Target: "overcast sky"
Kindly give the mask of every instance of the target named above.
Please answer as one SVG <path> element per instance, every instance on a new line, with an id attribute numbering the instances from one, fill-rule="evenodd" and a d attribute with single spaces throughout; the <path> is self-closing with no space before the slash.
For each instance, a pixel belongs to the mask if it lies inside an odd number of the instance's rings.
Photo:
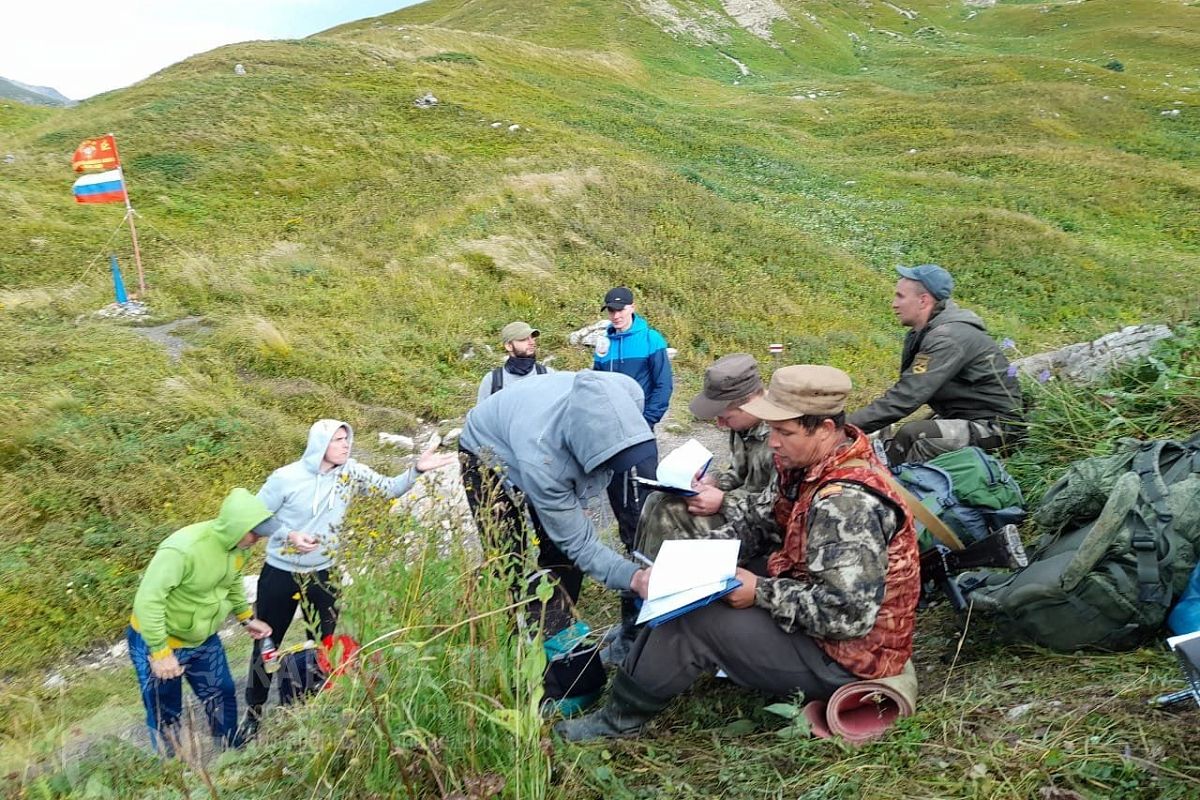
<path id="1" fill-rule="evenodd" d="M 20 0 L 0 5 L 0 76 L 30 84 L 49 86 L 75 100 L 132 84 L 167 66 L 193 55 L 225 44 L 256 39 L 300 38 L 345 22 L 378 15 L 414 4 L 415 0 Z"/>

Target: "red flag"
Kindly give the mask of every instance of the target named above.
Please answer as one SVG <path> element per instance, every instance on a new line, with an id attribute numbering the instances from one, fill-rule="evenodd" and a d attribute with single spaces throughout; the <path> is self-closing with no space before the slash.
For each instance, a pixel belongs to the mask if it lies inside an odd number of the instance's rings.
<path id="1" fill-rule="evenodd" d="M 82 172 L 93 169 L 110 170 L 119 166 L 119 162 L 114 137 L 110 134 L 103 136 L 84 140 L 77 148 L 72 158 L 72 164 L 75 172 Z"/>

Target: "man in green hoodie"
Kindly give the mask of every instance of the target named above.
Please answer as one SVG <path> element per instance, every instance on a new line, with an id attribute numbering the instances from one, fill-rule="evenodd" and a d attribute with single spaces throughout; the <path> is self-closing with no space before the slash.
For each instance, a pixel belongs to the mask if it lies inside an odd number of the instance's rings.
<path id="1" fill-rule="evenodd" d="M 264 503 L 244 488 L 235 488 L 225 498 L 217 518 L 181 528 L 162 542 L 144 573 L 134 600 L 127 636 L 130 656 L 138 677 L 153 746 L 173 755 L 182 708 L 182 677 L 186 679 L 204 707 L 213 735 L 221 746 L 235 746 L 238 714 L 235 686 L 217 630 L 232 612 L 254 640 L 271 635 L 270 625 L 253 618 L 241 580 L 247 550 L 259 540 L 252 529 L 272 515 Z"/>
<path id="2" fill-rule="evenodd" d="M 1016 373 L 978 315 L 957 305 L 951 296 L 955 281 L 949 272 L 936 264 L 924 264 L 912 268 L 900 266 L 892 307 L 901 324 L 910 328 L 903 345 L 899 380 L 874 402 L 848 415 L 846 421 L 868 434 L 878 434 L 890 463 L 923 462 L 950 451 L 974 445 L 990 452 L 1012 444 L 1022 433 L 1023 401 Z M 892 425 L 927 404 L 932 409 L 932 417 Z"/>

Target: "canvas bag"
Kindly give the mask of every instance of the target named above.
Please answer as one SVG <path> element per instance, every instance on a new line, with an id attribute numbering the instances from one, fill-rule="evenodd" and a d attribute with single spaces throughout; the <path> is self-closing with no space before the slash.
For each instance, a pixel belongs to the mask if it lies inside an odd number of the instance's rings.
<path id="1" fill-rule="evenodd" d="M 1106 650 L 1128 650 L 1159 631 L 1174 599 L 1180 595 L 1197 560 L 1196 547 L 1200 537 L 1200 434 L 1185 442 L 1120 440 L 1114 455 L 1077 461 L 1049 490 L 1033 518 L 1043 533 L 1028 567 L 1011 574 L 979 573 L 964 579 L 975 610 L 993 613 L 1001 635 L 1012 641 L 1032 642 L 1061 652 L 1091 647 Z"/>

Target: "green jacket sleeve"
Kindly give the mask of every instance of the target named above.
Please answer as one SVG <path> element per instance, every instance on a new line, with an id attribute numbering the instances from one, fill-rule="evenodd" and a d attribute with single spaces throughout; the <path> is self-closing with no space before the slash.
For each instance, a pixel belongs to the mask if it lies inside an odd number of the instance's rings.
<path id="1" fill-rule="evenodd" d="M 253 614 L 246 597 L 241 568 L 235 571 L 228 583 L 228 598 L 232 606 L 231 611 L 240 622 L 252 618 Z M 244 564 L 244 557 L 241 558 Z"/>
<path id="2" fill-rule="evenodd" d="M 930 399 L 937 391 L 962 369 L 965 357 L 962 347 L 950 336 L 933 330 L 926 338 L 922 349 L 916 354 L 912 363 L 901 375 L 899 381 L 868 406 L 852 413 L 847 417 L 847 421 L 867 433 L 872 433 L 911 414 Z"/>
<path id="3" fill-rule="evenodd" d="M 170 592 L 182 582 L 186 567 L 184 555 L 175 549 L 161 549 L 155 555 L 146 569 L 134 599 L 133 612 L 139 631 L 146 643 L 152 659 L 160 658 L 169 655 L 171 651 L 167 643 L 166 614 L 166 601 Z"/>

